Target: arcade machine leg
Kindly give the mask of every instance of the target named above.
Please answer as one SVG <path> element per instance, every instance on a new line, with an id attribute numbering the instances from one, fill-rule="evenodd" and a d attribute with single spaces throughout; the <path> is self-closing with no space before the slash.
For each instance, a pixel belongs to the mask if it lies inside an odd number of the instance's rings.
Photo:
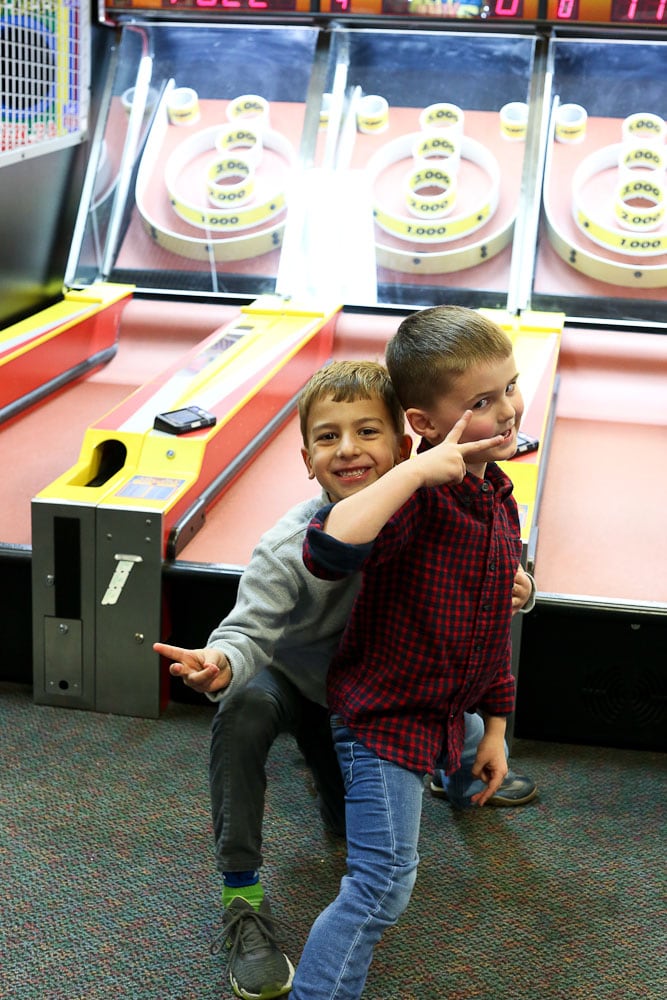
<path id="1" fill-rule="evenodd" d="M 36 703 L 148 718 L 158 718 L 167 693 L 158 660 L 152 649 L 152 639 L 160 634 L 162 552 L 160 514 L 79 506 L 34 501 L 32 521 L 33 552 L 32 567 L 33 578 L 34 698 Z"/>

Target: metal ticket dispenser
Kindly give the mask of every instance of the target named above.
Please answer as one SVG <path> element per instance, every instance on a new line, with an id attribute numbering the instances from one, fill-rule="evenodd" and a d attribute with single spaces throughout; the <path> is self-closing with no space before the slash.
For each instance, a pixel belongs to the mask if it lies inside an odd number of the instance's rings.
<path id="1" fill-rule="evenodd" d="M 164 557 L 173 557 L 205 521 L 206 512 L 245 464 L 293 410 L 294 399 L 312 371 L 330 357 L 335 309 L 322 309 L 268 295 L 243 308 L 239 318 L 213 334 L 154 381 L 143 386 L 86 431 L 78 462 L 32 500 L 34 692 L 35 702 L 143 717 L 158 717 L 167 697 L 167 686 L 151 642 L 160 635 L 162 607 L 161 573 Z M 207 409 L 216 424 L 173 435 L 153 427 L 157 414 L 194 405 Z"/>

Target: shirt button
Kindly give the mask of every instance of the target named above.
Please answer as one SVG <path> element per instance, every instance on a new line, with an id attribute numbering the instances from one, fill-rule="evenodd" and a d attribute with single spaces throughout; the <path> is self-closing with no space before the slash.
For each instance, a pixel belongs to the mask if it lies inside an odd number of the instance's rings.
<path id="1" fill-rule="evenodd" d="M 488 565 L 489 571 L 493 572 L 495 569 L 496 563 L 495 565 L 495 560 L 490 560 Z"/>
<path id="2" fill-rule="evenodd" d="M 490 485 L 487 481 L 483 481 L 481 485 L 481 488 L 483 492 L 487 492 L 489 491 L 491 487 Z"/>

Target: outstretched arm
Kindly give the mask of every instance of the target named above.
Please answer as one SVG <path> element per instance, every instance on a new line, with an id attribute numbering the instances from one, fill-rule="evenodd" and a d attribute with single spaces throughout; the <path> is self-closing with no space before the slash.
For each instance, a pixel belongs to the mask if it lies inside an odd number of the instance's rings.
<path id="1" fill-rule="evenodd" d="M 500 443 L 502 435 L 478 441 L 459 443 L 472 415 L 469 409 L 457 422 L 443 442 L 397 465 L 378 480 L 363 490 L 336 503 L 329 514 L 324 527 L 325 532 L 348 544 L 363 544 L 373 541 L 386 523 L 417 489 L 422 487 L 461 482 L 466 474 L 466 461 L 476 454 Z"/>
<path id="2" fill-rule="evenodd" d="M 222 651 L 216 648 L 190 649 L 157 642 L 152 645 L 155 652 L 173 661 L 169 669 L 172 676 L 181 678 L 185 685 L 202 694 L 214 694 L 226 688 L 231 681 L 232 673 L 228 659 Z"/>

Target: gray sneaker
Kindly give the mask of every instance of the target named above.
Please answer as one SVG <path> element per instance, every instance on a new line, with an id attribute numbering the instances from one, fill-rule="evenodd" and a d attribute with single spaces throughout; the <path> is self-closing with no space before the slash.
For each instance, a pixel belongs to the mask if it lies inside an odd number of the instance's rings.
<path id="1" fill-rule="evenodd" d="M 225 945 L 229 950 L 228 970 L 230 982 L 235 995 L 246 1000 L 267 1000 L 285 995 L 290 991 L 294 974 L 294 967 L 285 954 L 281 952 L 276 943 L 275 929 L 268 901 L 265 897 L 257 911 L 242 897 L 236 896 L 224 911 L 222 931 L 211 947 L 211 952 L 216 955 Z"/>
<path id="2" fill-rule="evenodd" d="M 486 806 L 505 807 L 511 807 L 525 805 L 534 799 L 538 793 L 536 783 L 527 776 L 518 774 L 510 770 L 496 792 L 487 802 Z M 437 798 L 448 799 L 447 791 L 443 786 L 441 772 L 435 772 L 430 779 L 430 793 Z"/>

